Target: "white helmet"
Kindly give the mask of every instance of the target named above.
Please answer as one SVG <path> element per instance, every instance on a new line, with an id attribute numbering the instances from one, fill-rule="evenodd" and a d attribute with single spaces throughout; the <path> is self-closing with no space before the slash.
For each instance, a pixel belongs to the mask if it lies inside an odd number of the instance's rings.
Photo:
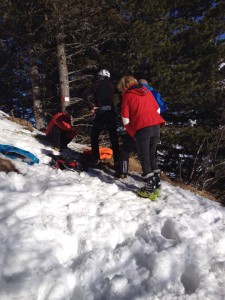
<path id="1" fill-rule="evenodd" d="M 99 76 L 106 77 L 110 78 L 110 72 L 107 70 L 105 69 L 103 69 L 99 71 L 97 75 Z"/>

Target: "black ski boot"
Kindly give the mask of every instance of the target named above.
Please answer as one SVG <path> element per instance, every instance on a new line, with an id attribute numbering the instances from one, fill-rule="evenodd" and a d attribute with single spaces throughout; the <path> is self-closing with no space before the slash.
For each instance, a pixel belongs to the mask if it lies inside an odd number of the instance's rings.
<path id="1" fill-rule="evenodd" d="M 148 198 L 153 201 L 155 200 L 157 196 L 156 196 L 155 192 L 154 177 L 154 173 L 150 173 L 143 177 L 143 181 L 145 182 L 145 186 L 137 190 L 137 194 L 141 197 L 144 198 Z"/>
<path id="2" fill-rule="evenodd" d="M 157 197 L 160 196 L 161 192 L 161 187 L 160 174 L 160 170 L 158 169 L 156 170 L 154 170 L 154 181 L 155 189 L 154 193 L 155 193 Z"/>
<path id="3" fill-rule="evenodd" d="M 122 152 L 121 156 L 118 162 L 117 163 L 117 167 L 115 168 L 115 172 L 114 176 L 120 179 L 125 179 L 127 177 L 128 171 L 128 160 L 127 160 L 122 156 L 123 152 Z M 125 154 L 127 153 L 126 151 Z"/>

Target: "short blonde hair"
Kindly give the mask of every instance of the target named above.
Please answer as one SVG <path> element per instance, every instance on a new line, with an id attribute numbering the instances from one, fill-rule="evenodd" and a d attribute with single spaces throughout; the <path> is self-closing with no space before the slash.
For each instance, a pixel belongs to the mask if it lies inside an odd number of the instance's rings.
<path id="1" fill-rule="evenodd" d="M 123 93 L 126 89 L 127 87 L 133 83 L 138 83 L 137 79 L 130 75 L 126 75 L 122 77 L 119 81 L 117 85 L 118 90 Z"/>

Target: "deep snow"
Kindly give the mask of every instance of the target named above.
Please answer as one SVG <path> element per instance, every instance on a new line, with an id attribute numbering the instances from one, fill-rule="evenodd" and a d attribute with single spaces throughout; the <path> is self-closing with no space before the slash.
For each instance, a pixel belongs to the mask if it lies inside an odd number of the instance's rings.
<path id="1" fill-rule="evenodd" d="M 139 174 L 130 174 L 126 180 L 114 180 L 103 172 L 90 170 L 80 174 L 69 171 L 54 170 L 48 165 L 50 158 L 45 154 L 53 150 L 35 139 L 36 130 L 32 133 L 19 125 L 6 119 L 4 114 L 0 111 L 0 143 L 15 146 L 31 152 L 40 159 L 40 164 L 30 166 L 19 160 L 12 160 L 22 174 L 0 172 L 0 272 L 0 300 L 114 300 L 201 299 L 220 300 L 225 299 L 225 210 L 219 204 L 162 181 L 162 196 L 155 202 L 137 197 L 133 191 L 142 184 Z M 82 145 L 71 143 L 69 148 L 82 151 Z"/>

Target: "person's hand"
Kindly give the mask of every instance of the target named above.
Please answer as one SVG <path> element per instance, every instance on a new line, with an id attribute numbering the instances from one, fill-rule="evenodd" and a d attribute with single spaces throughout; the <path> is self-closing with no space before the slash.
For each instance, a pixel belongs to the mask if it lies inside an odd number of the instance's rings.
<path id="1" fill-rule="evenodd" d="M 91 111 L 93 114 L 95 113 L 98 108 L 99 107 L 93 107 Z"/>

